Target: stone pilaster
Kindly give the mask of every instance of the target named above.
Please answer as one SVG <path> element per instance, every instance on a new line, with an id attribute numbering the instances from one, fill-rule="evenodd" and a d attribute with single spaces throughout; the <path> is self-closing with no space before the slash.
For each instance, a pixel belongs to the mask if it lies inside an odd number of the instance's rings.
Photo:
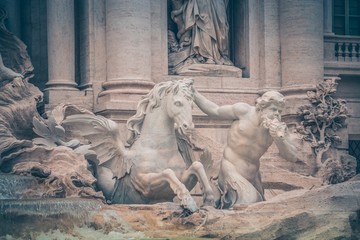
<path id="1" fill-rule="evenodd" d="M 295 116 L 299 106 L 307 103 L 306 91 L 314 89 L 316 84 L 323 81 L 324 69 L 323 57 L 324 53 L 323 44 L 323 0 L 304 0 L 300 1 L 296 0 L 280 0 L 279 10 L 280 16 L 280 33 L 281 51 L 282 91 L 287 99 L 287 106 L 284 113 L 289 116 Z"/>
<path id="2" fill-rule="evenodd" d="M 332 30 L 333 20 L 333 4 L 332 6 L 333 0 L 323 0 L 324 2 L 324 34 L 328 35 L 332 35 L 334 34 Z"/>
<path id="3" fill-rule="evenodd" d="M 93 98 L 92 91 L 88 89 L 81 91 L 78 88 L 75 78 L 75 24 L 75 4 L 74 0 L 47 0 L 47 28 L 48 50 L 48 82 L 46 83 L 45 96 L 46 110 L 51 109 L 61 103 L 69 103 L 92 110 L 93 108 Z"/>
<path id="4" fill-rule="evenodd" d="M 78 13 L 79 15 L 78 22 L 78 27 L 76 31 L 78 32 L 80 45 L 79 48 L 79 57 L 81 63 L 79 67 L 80 77 L 79 89 L 85 89 L 92 90 L 92 83 L 94 71 L 91 71 L 93 68 L 94 55 L 93 50 L 93 41 L 92 43 L 94 32 L 94 1 L 82 0 L 77 0 L 79 5 L 79 9 Z"/>
<path id="5" fill-rule="evenodd" d="M 98 94 L 102 91 L 102 85 L 106 80 L 106 35 L 105 28 L 106 30 L 105 19 L 105 0 L 77 0 L 80 4 L 79 11 L 80 9 L 79 20 L 79 36 L 81 44 L 79 49 L 80 53 L 80 76 L 81 82 L 79 88 L 82 89 L 92 89 L 94 97 L 94 104 L 96 104 Z"/>
<path id="6" fill-rule="evenodd" d="M 121 121 L 125 121 L 128 117 L 128 112 L 136 109 L 136 105 L 141 95 L 145 94 L 152 88 L 154 84 L 151 79 L 151 9 L 151 5 L 150 1 L 138 0 L 106 0 L 106 47 L 107 77 L 106 81 L 102 86 L 104 90 L 99 95 L 99 104 L 96 111 L 111 118 Z"/>
<path id="7" fill-rule="evenodd" d="M 279 0 L 268 0 L 264 2 L 264 62 L 265 70 L 263 82 L 260 86 L 262 87 L 261 91 L 265 91 L 271 89 L 278 89 L 281 85 L 281 76 L 280 53 L 280 39 L 279 16 Z"/>

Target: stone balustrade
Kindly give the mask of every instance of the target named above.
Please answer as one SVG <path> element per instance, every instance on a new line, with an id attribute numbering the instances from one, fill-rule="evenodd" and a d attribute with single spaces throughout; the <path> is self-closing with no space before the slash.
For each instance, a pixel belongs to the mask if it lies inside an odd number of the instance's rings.
<path id="1" fill-rule="evenodd" d="M 338 36 L 328 36 L 330 37 L 325 37 L 325 61 L 329 61 L 358 62 L 360 61 L 360 37 Z"/>
<path id="2" fill-rule="evenodd" d="M 325 35 L 324 40 L 324 61 L 325 73 L 331 74 L 333 72 L 337 71 L 341 74 L 353 74 L 360 75 L 360 36 L 345 36 L 329 35 Z"/>
<path id="3" fill-rule="evenodd" d="M 360 43 L 358 42 L 339 42 L 335 43 L 335 56 L 338 62 L 339 61 L 344 61 L 359 62 L 360 60 L 360 53 L 359 49 Z"/>

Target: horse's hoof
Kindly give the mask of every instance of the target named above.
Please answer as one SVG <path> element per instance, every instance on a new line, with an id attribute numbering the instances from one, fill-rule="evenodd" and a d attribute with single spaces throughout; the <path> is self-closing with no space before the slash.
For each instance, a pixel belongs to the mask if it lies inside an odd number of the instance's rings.
<path id="1" fill-rule="evenodd" d="M 184 197 L 181 201 L 181 205 L 183 208 L 188 210 L 193 213 L 194 212 L 198 211 L 199 209 L 196 203 L 192 197 L 190 196 L 186 196 L 188 197 Z"/>
<path id="2" fill-rule="evenodd" d="M 205 199 L 203 203 L 204 206 L 214 206 L 215 205 L 214 201 L 215 203 L 214 199 Z"/>
<path id="3" fill-rule="evenodd" d="M 214 206 L 215 202 L 214 204 L 215 200 L 214 195 L 211 194 L 210 196 L 210 194 L 206 196 L 203 201 L 203 205 L 206 206 Z"/>

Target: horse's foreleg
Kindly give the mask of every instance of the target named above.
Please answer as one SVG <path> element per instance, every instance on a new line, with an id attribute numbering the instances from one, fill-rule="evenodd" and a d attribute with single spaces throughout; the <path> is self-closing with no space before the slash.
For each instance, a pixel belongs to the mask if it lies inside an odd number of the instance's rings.
<path id="1" fill-rule="evenodd" d="M 198 210 L 196 203 L 185 186 L 177 177 L 173 170 L 167 169 L 159 173 L 155 173 L 139 174 L 137 179 L 141 181 L 136 185 L 140 188 L 139 190 L 143 192 L 145 196 L 153 193 L 153 189 L 157 188 L 165 182 L 167 182 L 173 191 L 181 201 L 181 205 L 192 212 L 194 212 Z"/>
<path id="2" fill-rule="evenodd" d="M 190 177 L 194 175 L 197 179 L 200 182 L 203 193 L 203 197 L 204 205 L 214 206 L 214 193 L 211 187 L 205 171 L 204 167 L 201 162 L 196 161 L 192 163 L 192 164 L 183 174 L 181 179 L 183 183 L 185 183 L 190 180 Z"/>
<path id="3" fill-rule="evenodd" d="M 113 179 L 113 175 L 111 170 L 109 168 L 98 166 L 96 166 L 96 173 L 95 175 L 97 179 L 97 184 L 100 189 L 103 193 L 105 197 L 107 200 L 111 200 L 111 197 L 114 190 L 115 183 L 115 179 Z"/>

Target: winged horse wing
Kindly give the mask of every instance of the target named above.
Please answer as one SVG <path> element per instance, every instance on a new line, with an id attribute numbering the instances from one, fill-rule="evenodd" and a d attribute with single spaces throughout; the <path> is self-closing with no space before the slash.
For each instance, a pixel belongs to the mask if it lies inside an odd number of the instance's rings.
<path id="1" fill-rule="evenodd" d="M 125 155 L 126 150 L 123 144 L 118 126 L 115 122 L 102 116 L 99 116 L 87 114 L 75 114 L 67 117 L 62 123 L 64 125 L 73 133 L 81 136 L 90 141 L 91 148 L 97 155 L 99 161 L 98 165 L 108 168 L 112 171 L 114 177 L 121 178 L 130 173 L 132 163 Z"/>

